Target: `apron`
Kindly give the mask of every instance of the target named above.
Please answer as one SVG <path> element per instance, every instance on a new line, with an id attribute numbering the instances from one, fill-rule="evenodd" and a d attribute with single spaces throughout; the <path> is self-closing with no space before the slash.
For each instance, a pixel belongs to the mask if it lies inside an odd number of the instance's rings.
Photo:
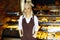
<path id="1" fill-rule="evenodd" d="M 22 23 L 23 33 L 23 38 L 22 36 L 21 40 L 36 40 L 36 39 L 32 37 L 32 32 L 34 24 L 34 17 L 32 17 L 29 23 L 27 23 L 25 18 L 22 19 Z"/>

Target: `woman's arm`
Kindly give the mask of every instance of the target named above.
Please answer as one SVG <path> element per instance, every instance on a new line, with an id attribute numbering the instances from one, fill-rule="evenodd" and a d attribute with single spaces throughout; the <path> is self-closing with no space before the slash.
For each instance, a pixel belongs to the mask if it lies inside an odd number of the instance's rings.
<path id="1" fill-rule="evenodd" d="M 18 21 L 18 28 L 20 36 L 21 38 L 23 36 L 23 32 L 22 29 L 23 31 L 22 26 L 22 17 L 21 15 Z"/>
<path id="2" fill-rule="evenodd" d="M 38 28 L 38 19 L 35 15 L 34 17 L 34 25 L 35 23 L 33 30 L 34 28 L 33 32 L 34 30 L 34 34 L 33 36 L 35 39 L 37 34 Z"/>

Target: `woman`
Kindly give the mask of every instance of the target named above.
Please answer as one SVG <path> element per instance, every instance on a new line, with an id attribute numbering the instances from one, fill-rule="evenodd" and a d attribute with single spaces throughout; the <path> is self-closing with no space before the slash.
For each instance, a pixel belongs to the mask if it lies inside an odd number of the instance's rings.
<path id="1" fill-rule="evenodd" d="M 36 16 L 34 14 L 33 16 L 32 7 L 33 5 L 31 3 L 27 2 L 26 4 L 25 2 L 23 15 L 20 16 L 19 21 L 19 25 L 18 30 L 19 28 L 20 37 L 22 37 L 21 40 L 32 40 L 36 40 L 35 37 L 36 39 L 36 35 L 38 30 L 38 20 Z M 22 30 L 22 34 L 21 32 Z"/>

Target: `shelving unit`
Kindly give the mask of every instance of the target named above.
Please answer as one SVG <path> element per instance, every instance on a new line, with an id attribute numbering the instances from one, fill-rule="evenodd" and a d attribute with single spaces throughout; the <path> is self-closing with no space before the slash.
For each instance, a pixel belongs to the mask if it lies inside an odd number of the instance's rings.
<path id="1" fill-rule="evenodd" d="M 56 14 L 51 15 L 47 14 L 41 14 L 43 15 L 37 14 L 37 16 L 39 20 L 39 24 L 40 28 L 38 34 L 39 36 L 36 38 L 43 39 L 59 39 L 60 38 L 60 34 L 56 34 L 59 33 L 60 33 L 60 16 L 57 12 L 57 16 Z M 42 36 L 44 37 L 41 37 Z"/>

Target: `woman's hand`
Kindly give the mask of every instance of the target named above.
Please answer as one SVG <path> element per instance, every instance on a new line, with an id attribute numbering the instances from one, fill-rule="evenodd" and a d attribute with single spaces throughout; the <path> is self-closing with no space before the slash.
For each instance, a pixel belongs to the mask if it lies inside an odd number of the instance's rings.
<path id="1" fill-rule="evenodd" d="M 19 31 L 20 37 L 24 36 L 23 35 L 22 31 L 20 29 Z"/>
<path id="2" fill-rule="evenodd" d="M 35 37 L 36 39 L 37 33 L 36 31 L 33 35 L 34 39 Z"/>
<path id="3" fill-rule="evenodd" d="M 22 35 L 24 34 L 20 34 L 20 37 L 24 36 Z"/>

